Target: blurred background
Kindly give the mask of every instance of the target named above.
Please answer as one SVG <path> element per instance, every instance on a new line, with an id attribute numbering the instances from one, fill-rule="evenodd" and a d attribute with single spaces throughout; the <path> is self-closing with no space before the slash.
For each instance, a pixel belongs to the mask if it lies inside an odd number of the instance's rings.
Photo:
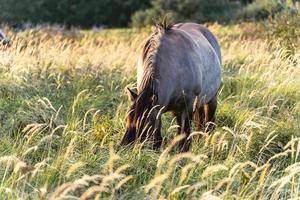
<path id="1" fill-rule="evenodd" d="M 12 26 L 19 26 L 22 24 L 38 24 L 45 23 L 65 25 L 67 27 L 79 27 L 83 28 L 100 27 L 126 27 L 130 26 L 137 27 L 142 27 L 153 23 L 159 16 L 164 16 L 167 12 L 172 21 L 192 21 L 200 23 L 207 22 L 212 22 L 225 23 L 232 22 L 260 20 L 275 16 L 276 14 L 286 10 L 291 13 L 295 12 L 299 6 L 299 0 L 0 0 L 0 24 L 4 24 Z"/>

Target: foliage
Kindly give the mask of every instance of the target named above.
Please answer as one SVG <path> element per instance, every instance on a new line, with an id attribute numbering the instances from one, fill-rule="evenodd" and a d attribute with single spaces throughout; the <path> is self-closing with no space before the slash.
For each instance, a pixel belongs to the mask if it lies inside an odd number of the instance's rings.
<path id="1" fill-rule="evenodd" d="M 279 41 L 281 45 L 282 45 L 292 54 L 293 54 L 297 51 L 295 50 L 300 48 L 300 4 L 298 4 L 298 7 L 285 7 L 284 11 L 274 16 L 274 18 L 272 19 L 266 24 L 267 28 L 267 34 L 270 40 L 275 40 Z"/>
<path id="2" fill-rule="evenodd" d="M 291 2 L 289 3 L 288 1 L 270 0 L 255 0 L 255 1 L 239 10 L 238 14 L 238 18 L 245 20 L 245 19 L 249 19 L 256 20 L 265 19 L 270 16 L 274 16 L 275 14 L 280 12 L 284 10 L 289 4 L 293 4 Z"/>
<path id="3" fill-rule="evenodd" d="M 141 27 L 147 25 L 152 24 L 155 18 L 164 16 L 164 15 L 168 14 L 172 21 L 188 21 L 186 20 L 197 22 L 208 22 L 217 21 L 222 22 L 229 21 L 234 19 L 234 13 L 237 8 L 239 8 L 239 4 L 234 3 L 224 0 L 183 0 L 185 1 L 177 0 L 152 0 L 152 8 L 148 9 L 144 11 L 139 11 L 135 13 L 132 17 L 132 25 L 135 27 Z"/>
<path id="4" fill-rule="evenodd" d="M 300 6 L 299 2 L 293 1 L 277 1 L 275 0 L 271 1 L 263 0 L 261 1 L 256 1 L 253 3 L 248 5 L 240 14 L 243 18 L 252 18 L 256 20 L 259 19 L 268 18 L 263 23 L 265 31 L 264 32 L 265 36 L 271 41 L 275 41 L 279 44 L 289 52 L 289 54 L 294 54 L 299 47 L 300 41 L 300 20 L 299 22 L 300 14 Z"/>
<path id="5" fill-rule="evenodd" d="M 129 23 L 131 14 L 140 9 L 144 9 L 149 6 L 149 0 L 107 0 L 89 0 L 85 1 L 79 0 L 24 0 L 0 0 L 0 22 L 7 22 L 11 24 L 20 24 L 25 22 L 38 23 L 57 23 L 64 24 L 68 26 L 77 26 L 90 27 L 95 25 L 118 26 L 125 26 Z"/>
<path id="6" fill-rule="evenodd" d="M 173 149 L 180 138 L 176 137 L 176 127 L 170 115 L 165 116 L 163 120 L 163 145 L 160 151 L 153 151 L 142 144 L 136 144 L 131 148 L 119 148 L 118 144 L 124 132 L 124 120 L 129 104 L 125 92 L 126 86 L 135 84 L 135 65 L 142 43 L 149 34 L 148 30 L 123 29 L 119 30 L 105 30 L 98 32 L 77 30 L 67 31 L 53 27 L 6 33 L 13 40 L 10 48 L 0 47 L 0 199 L 76 199 L 80 197 L 88 199 L 252 199 L 296 199 L 300 191 L 299 157 L 300 147 L 300 91 L 299 48 L 291 55 L 278 41 L 265 36 L 265 28 L 254 23 L 245 23 L 238 25 L 212 25 L 208 28 L 216 34 L 221 44 L 223 53 L 222 84 L 218 101 L 217 120 L 217 128 L 213 134 L 200 136 L 194 131 L 191 151 L 181 155 Z"/>
<path id="7" fill-rule="evenodd" d="M 260 19 L 264 19 L 268 17 L 268 12 L 263 8 L 262 4 L 256 2 L 251 4 L 250 4 L 247 6 L 238 11 L 238 14 L 239 18 L 244 20 L 248 19 L 252 19 L 256 20 Z"/>
<path id="8" fill-rule="evenodd" d="M 288 4 L 295 4 L 295 0 L 289 0 L 285 1 L 277 0 L 99 0 L 29 0 L 0 0 L 0 24 L 7 24 L 19 27 L 26 23 L 35 25 L 45 23 L 65 25 L 68 27 L 77 26 L 85 28 L 89 28 L 94 26 L 125 27 L 131 25 L 134 27 L 143 27 L 152 24 L 160 18 L 168 15 L 171 21 L 192 21 L 200 23 L 209 22 L 219 22 L 219 23 L 253 19 L 257 20 L 266 19 L 270 14 L 273 18 L 277 12 L 281 12 L 286 6 L 286 2 L 291 2 Z"/>

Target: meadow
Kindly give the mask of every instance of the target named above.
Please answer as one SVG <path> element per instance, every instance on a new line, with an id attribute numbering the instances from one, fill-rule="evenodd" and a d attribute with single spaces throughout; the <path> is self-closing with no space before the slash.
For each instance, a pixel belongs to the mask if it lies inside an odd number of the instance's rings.
<path id="1" fill-rule="evenodd" d="M 192 136 L 193 140 L 191 151 L 186 153 L 178 153 L 175 146 L 181 138 L 175 135 L 177 127 L 171 115 L 167 114 L 163 119 L 163 145 L 160 151 L 153 151 L 145 144 L 136 144 L 131 148 L 120 148 L 118 144 L 124 134 L 126 113 L 130 103 L 126 94 L 126 87 L 134 87 L 136 73 L 135 64 L 143 43 L 152 29 L 67 30 L 57 27 L 49 27 L 30 29 L 15 33 L 7 31 L 12 43 L 10 48 L 0 47 L 0 199 L 204 199 L 300 199 L 300 53 L 299 48 L 292 53 L 278 41 L 265 37 L 263 24 L 245 23 L 233 25 L 210 24 L 209 28 L 218 38 L 221 44 L 223 57 L 222 74 L 222 85 L 219 93 L 216 128 L 213 134 L 193 132 Z"/>

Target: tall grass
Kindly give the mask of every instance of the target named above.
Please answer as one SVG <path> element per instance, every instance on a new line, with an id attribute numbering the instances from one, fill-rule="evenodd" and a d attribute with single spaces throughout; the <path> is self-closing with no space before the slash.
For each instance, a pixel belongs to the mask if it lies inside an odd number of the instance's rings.
<path id="1" fill-rule="evenodd" d="M 18 33 L 8 32 L 13 42 L 11 48 L 1 48 L 0 54 L 0 199 L 176 199 L 298 199 L 300 190 L 300 165 L 299 161 L 300 143 L 300 54 L 298 49 L 292 55 L 276 41 L 271 41 L 264 37 L 263 30 L 255 31 L 252 27 L 258 28 L 254 24 L 222 26 L 216 24 L 209 27 L 221 41 L 223 57 L 223 77 L 217 116 L 217 128 L 212 135 L 195 132 L 192 135 L 193 140 L 191 152 L 179 154 L 174 150 L 181 138 L 175 136 L 176 124 L 169 114 L 163 118 L 163 148 L 158 152 L 138 144 L 128 150 L 117 146 L 124 132 L 124 120 L 129 103 L 125 93 L 125 86 L 135 84 L 135 63 L 142 43 L 150 31 L 133 29 L 96 31 L 67 31 L 52 27 L 41 29 L 33 29 Z"/>

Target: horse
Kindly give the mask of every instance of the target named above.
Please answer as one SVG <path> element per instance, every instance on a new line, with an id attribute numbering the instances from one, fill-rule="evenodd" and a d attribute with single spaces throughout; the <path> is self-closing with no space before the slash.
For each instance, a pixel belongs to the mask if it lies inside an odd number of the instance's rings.
<path id="1" fill-rule="evenodd" d="M 0 44 L 5 45 L 9 45 L 10 44 L 10 40 L 6 37 L 2 31 L 0 29 Z"/>
<path id="2" fill-rule="evenodd" d="M 190 135 L 193 118 L 197 130 L 205 131 L 209 124 L 214 126 L 218 92 L 221 82 L 221 51 L 220 46 L 215 36 L 205 27 L 199 24 L 193 23 L 168 24 L 164 21 L 156 25 L 154 31 L 146 41 L 143 47 L 137 63 L 137 91 L 128 88 L 128 96 L 132 100 L 132 104 L 127 114 L 126 121 L 126 131 L 120 144 L 122 146 L 133 144 L 138 139 L 142 142 L 151 139 L 153 149 L 159 149 L 162 143 L 161 128 L 161 114 L 168 112 L 172 112 L 178 125 L 177 134 L 184 134 L 185 138 L 178 144 L 181 152 L 188 151 L 192 140 L 187 137 Z"/>

